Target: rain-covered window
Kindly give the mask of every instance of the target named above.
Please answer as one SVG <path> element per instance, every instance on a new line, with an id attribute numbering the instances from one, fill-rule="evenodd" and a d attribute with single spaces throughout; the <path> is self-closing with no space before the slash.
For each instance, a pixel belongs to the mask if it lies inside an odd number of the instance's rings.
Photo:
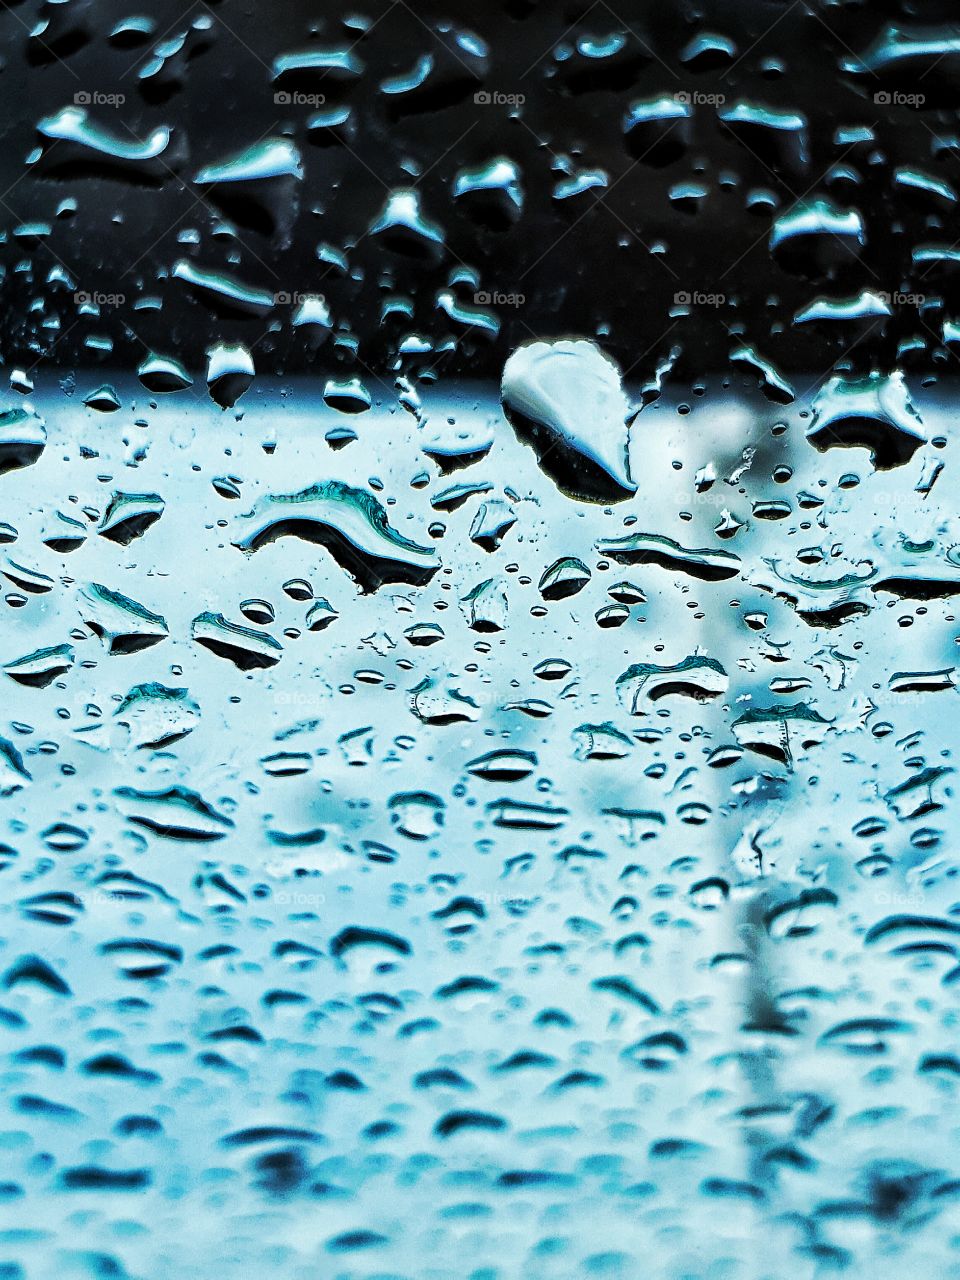
<path id="1" fill-rule="evenodd" d="M 960 351 L 960 15 L 947 0 L 756 0 L 329 4 L 88 0 L 19 0 L 0 12 L 0 1272 L 1 1280 L 233 1280 L 820 1280 L 827 1276 L 960 1278 L 960 1183 L 955 1116 L 960 1086 L 960 931 L 954 753 L 960 716 L 957 356 Z"/>

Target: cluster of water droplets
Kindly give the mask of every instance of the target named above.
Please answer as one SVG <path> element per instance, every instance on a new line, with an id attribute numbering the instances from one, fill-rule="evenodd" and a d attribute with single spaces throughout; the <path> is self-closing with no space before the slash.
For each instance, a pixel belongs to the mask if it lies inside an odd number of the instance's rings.
<path id="1" fill-rule="evenodd" d="M 954 1002 L 960 982 L 953 746 L 960 552 L 951 376 L 954 185 L 933 163 L 957 157 L 948 94 L 960 40 L 947 25 L 811 37 L 860 111 L 826 121 L 746 24 L 682 20 L 656 41 L 607 13 L 560 24 L 524 4 L 505 4 L 500 38 L 406 14 L 408 40 L 388 44 L 389 14 L 280 25 L 253 53 L 257 75 L 222 85 L 227 103 L 266 87 L 265 124 L 194 163 L 198 106 L 184 104 L 197 72 L 246 26 L 227 3 L 172 22 L 128 15 L 101 34 L 84 4 L 65 3 L 19 34 L 31 67 L 61 76 L 98 42 L 127 60 L 139 126 L 96 98 L 43 110 L 24 178 L 55 210 L 5 229 L 10 289 L 34 288 L 31 306 L 12 304 L 0 430 L 0 1008 L 2 1047 L 0 1274 L 117 1277 L 269 1273 L 290 1277 L 810 1277 L 840 1272 L 956 1276 L 960 1185 L 952 1111 L 960 1081 Z M 126 219 L 171 196 L 198 203 L 197 228 L 176 221 L 101 295 L 110 245 L 81 244 L 92 279 L 80 279 L 58 230 L 111 209 L 118 242 L 132 245 Z M 729 196 L 768 273 L 724 287 L 695 233 L 662 240 L 657 218 L 708 213 Z M 610 149 L 577 141 L 607 127 L 654 230 L 640 276 L 602 279 L 623 229 L 581 203 L 620 184 Z M 381 138 L 384 177 L 349 201 L 340 168 L 322 199 L 324 157 L 362 157 L 368 136 Z M 888 124 L 922 107 L 928 158 L 900 164 Z M 769 171 L 763 188 L 707 161 L 715 147 Z M 538 257 L 570 233 L 569 255 L 545 290 Z M 590 268 L 572 249 L 593 244 L 592 306 L 567 323 Z M 924 226 L 898 218 L 873 190 L 886 180 Z M 448 115 L 469 110 L 480 136 L 445 141 Z M 512 31 L 531 65 L 503 81 Z M 353 211 L 350 237 L 326 231 L 344 201 Z"/>

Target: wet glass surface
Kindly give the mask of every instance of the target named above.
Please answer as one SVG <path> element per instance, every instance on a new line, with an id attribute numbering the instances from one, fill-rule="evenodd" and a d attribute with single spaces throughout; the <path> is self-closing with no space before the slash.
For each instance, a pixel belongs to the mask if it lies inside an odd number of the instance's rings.
<path id="1" fill-rule="evenodd" d="M 254 15 L 225 2 L 144 14 L 73 0 L 4 11 L 3 394 L 0 416 L 0 1277 L 285 1276 L 773 1280 L 841 1274 L 960 1276 L 955 1116 L 960 928 L 954 769 L 960 557 L 955 466 L 957 70 L 960 34 L 945 6 L 780 5 L 550 8 L 518 2 L 462 15 L 389 4 L 349 13 Z"/>

